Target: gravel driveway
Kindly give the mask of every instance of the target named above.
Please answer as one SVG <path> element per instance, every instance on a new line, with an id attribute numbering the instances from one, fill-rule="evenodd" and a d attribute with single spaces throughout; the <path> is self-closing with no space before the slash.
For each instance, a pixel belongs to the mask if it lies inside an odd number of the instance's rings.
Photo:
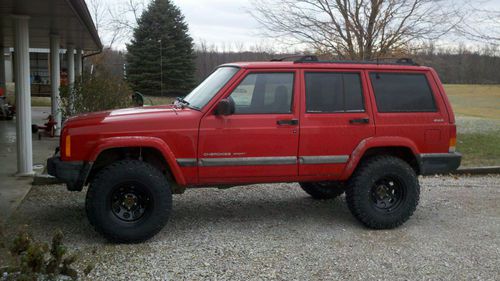
<path id="1" fill-rule="evenodd" d="M 498 280 L 500 273 L 500 176 L 465 177 L 427 177 L 421 179 L 422 191 L 421 203 L 413 217 L 399 229 L 385 231 L 375 231 L 364 228 L 349 213 L 344 198 L 327 201 L 313 201 L 295 184 L 255 185 L 224 190 L 210 189 L 188 190 L 185 194 L 174 197 L 174 207 L 170 222 L 164 230 L 149 242 L 138 245 L 110 245 L 91 229 L 84 212 L 84 193 L 69 193 L 61 186 L 35 186 L 7 225 L 7 232 L 12 234 L 20 225 L 27 224 L 36 237 L 48 240 L 55 229 L 60 228 L 66 234 L 66 244 L 81 251 L 80 269 L 93 260 L 97 266 L 88 278 L 92 280 L 329 280 L 342 279 L 365 280 L 403 279 L 420 280 Z"/>

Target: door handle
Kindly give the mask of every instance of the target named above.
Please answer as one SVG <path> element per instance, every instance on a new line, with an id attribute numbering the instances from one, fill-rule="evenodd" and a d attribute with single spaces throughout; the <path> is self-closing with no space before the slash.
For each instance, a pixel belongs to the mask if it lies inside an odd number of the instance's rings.
<path id="1" fill-rule="evenodd" d="M 349 120 L 349 123 L 352 124 L 369 124 L 369 118 L 361 118 L 359 119 L 353 119 Z"/>
<path id="2" fill-rule="evenodd" d="M 279 120 L 277 121 L 277 125 L 283 126 L 286 125 L 298 125 L 299 122 L 298 119 L 290 119 L 288 120 Z"/>

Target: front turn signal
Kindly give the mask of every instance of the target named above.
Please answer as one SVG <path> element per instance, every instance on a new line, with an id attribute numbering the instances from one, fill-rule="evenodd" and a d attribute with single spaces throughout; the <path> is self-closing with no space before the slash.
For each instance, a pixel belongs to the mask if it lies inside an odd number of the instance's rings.
<path id="1" fill-rule="evenodd" d="M 71 157 L 71 139 L 70 135 L 67 135 L 65 139 L 65 156 L 67 157 Z"/>

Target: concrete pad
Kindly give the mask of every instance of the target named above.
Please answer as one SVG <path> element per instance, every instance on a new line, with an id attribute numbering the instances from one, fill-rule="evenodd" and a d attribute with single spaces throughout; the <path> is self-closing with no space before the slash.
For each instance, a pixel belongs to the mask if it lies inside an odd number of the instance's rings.
<path id="1" fill-rule="evenodd" d="M 16 119 L 9 121 L 0 121 L 0 224 L 3 224 L 21 202 L 25 196 L 30 190 L 33 177 L 15 177 L 17 168 L 16 147 Z M 33 160 L 36 172 L 41 172 L 45 166 L 46 159 L 51 156 L 58 145 L 58 138 L 51 138 L 42 136 L 40 141 L 37 135 L 33 135 Z M 50 107 L 32 107 L 32 120 L 33 124 L 44 124 L 50 112 Z"/>

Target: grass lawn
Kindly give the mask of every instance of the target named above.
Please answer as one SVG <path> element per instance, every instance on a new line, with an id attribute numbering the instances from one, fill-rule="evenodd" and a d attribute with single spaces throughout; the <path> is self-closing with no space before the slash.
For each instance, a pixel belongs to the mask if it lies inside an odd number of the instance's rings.
<path id="1" fill-rule="evenodd" d="M 493 120 L 493 122 L 498 122 L 498 126 L 493 126 L 490 130 L 478 132 L 473 132 L 461 133 L 459 128 L 458 139 L 457 150 L 463 154 L 462 166 L 483 166 L 500 165 L 500 85 L 461 85 L 452 84 L 444 86 L 448 96 L 452 104 L 455 114 L 458 118 L 463 117 L 473 117 L 482 118 L 466 124 L 469 126 L 480 126 L 486 121 Z M 472 128 L 467 128 L 470 132 Z"/>
<path id="2" fill-rule="evenodd" d="M 458 134 L 457 139 L 457 150 L 463 155 L 462 162 L 462 167 L 493 166 L 500 165 L 500 130 L 498 131 L 492 131 L 488 133 L 472 133 Z"/>
<path id="3" fill-rule="evenodd" d="M 464 85 L 450 84 L 444 86 L 447 94 L 452 104 L 454 111 L 457 116 L 466 116 L 477 117 L 500 120 L 500 85 Z"/>

